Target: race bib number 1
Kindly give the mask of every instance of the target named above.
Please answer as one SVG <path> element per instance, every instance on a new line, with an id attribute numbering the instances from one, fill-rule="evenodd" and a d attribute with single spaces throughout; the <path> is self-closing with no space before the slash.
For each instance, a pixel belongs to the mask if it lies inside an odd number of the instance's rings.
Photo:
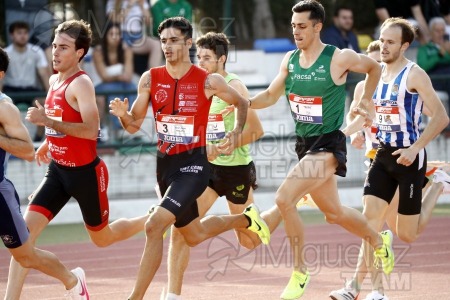
<path id="1" fill-rule="evenodd" d="M 156 122 L 157 128 L 156 128 L 159 139 L 165 142 L 171 143 L 184 144 L 189 144 L 194 143 L 198 141 L 198 136 L 194 136 L 194 116 L 184 116 L 170 115 L 158 114 Z"/>
<path id="2" fill-rule="evenodd" d="M 210 114 L 208 120 L 207 131 L 206 135 L 208 141 L 217 141 L 223 139 L 225 136 L 225 126 L 222 114 Z"/>
<path id="3" fill-rule="evenodd" d="M 401 131 L 400 121 L 399 108 L 396 106 L 376 106 L 376 124 L 379 130 L 386 132 L 397 132 Z"/>
<path id="4" fill-rule="evenodd" d="M 62 114 L 63 110 L 61 108 L 57 107 L 58 108 L 53 108 L 49 109 L 47 108 L 46 107 L 45 112 L 48 118 L 58 121 L 61 121 L 62 123 Z M 47 136 L 58 137 L 63 137 L 66 135 L 62 133 L 54 130 L 54 129 L 47 127 L 45 127 L 45 133 Z"/>
<path id="5" fill-rule="evenodd" d="M 323 124 L 322 105 L 322 97 L 318 96 L 301 96 L 293 94 L 289 94 L 289 102 L 291 110 L 296 121 L 304 123 L 317 124 Z"/>

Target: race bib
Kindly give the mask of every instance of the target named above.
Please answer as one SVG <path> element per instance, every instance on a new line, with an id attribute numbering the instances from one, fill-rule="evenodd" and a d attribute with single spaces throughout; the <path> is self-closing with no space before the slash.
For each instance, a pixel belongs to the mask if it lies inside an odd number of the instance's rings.
<path id="1" fill-rule="evenodd" d="M 397 132 L 401 131 L 400 122 L 399 108 L 396 106 L 376 106 L 376 125 L 379 130 L 386 132 Z"/>
<path id="2" fill-rule="evenodd" d="M 61 121 L 62 123 L 62 115 L 63 111 L 61 108 L 57 107 L 55 108 L 53 108 L 49 109 L 47 108 L 46 107 L 45 112 L 48 118 L 58 121 Z M 66 135 L 62 133 L 54 130 L 53 128 L 45 127 L 45 133 L 47 136 L 56 137 L 63 137 Z"/>
<path id="3" fill-rule="evenodd" d="M 194 116 L 182 116 L 172 115 L 158 114 L 156 122 L 156 128 L 159 139 L 165 142 L 171 143 L 182 144 L 189 144 L 197 142 L 199 140 L 198 136 L 194 136 Z"/>
<path id="4" fill-rule="evenodd" d="M 289 96 L 289 102 L 291 110 L 295 120 L 299 122 L 313 124 L 323 124 L 322 105 L 322 97 L 318 96 L 301 96 L 290 93 Z"/>
<path id="5" fill-rule="evenodd" d="M 225 126 L 222 114 L 210 114 L 208 118 L 208 122 L 206 135 L 207 141 L 217 141 L 223 139 L 225 136 Z"/>

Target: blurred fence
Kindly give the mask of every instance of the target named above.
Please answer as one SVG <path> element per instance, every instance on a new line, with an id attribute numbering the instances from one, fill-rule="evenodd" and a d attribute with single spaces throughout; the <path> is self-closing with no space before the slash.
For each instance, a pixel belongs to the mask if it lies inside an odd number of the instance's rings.
<path id="1" fill-rule="evenodd" d="M 149 112 L 140 132 L 134 135 L 129 135 L 121 131 L 116 138 L 98 145 L 99 154 L 105 161 L 109 170 L 109 185 L 108 194 L 111 199 L 144 198 L 155 197 L 154 187 L 156 183 L 155 173 L 156 169 L 154 123 L 150 108 Z M 294 148 L 295 138 L 293 122 L 285 99 L 281 99 L 275 105 L 267 109 L 257 110 L 265 131 L 265 136 L 251 146 L 251 150 L 257 170 L 258 183 L 261 188 L 275 190 L 280 184 L 288 172 L 298 161 Z M 10 161 L 8 168 L 8 176 L 14 183 L 23 202 L 26 202 L 27 198 L 40 183 L 46 171 L 46 166 L 39 167 L 34 163 L 30 163 L 13 157 Z M 341 187 L 362 186 L 365 176 L 364 151 L 352 148 L 348 140 L 348 173 L 346 178 L 338 177 L 338 182 Z M 449 132 L 447 131 L 440 135 L 427 146 L 428 160 L 439 160 L 450 161 L 450 143 Z M 266 86 L 253 86 L 249 88 L 253 95 Z M 17 99 L 25 95 L 17 94 L 9 94 L 10 98 Z M 26 125 L 30 131 L 34 131 L 34 126 L 25 121 Z M 23 116 L 25 116 L 26 105 L 22 104 Z M 42 96 L 29 94 L 24 96 Z M 348 107 L 350 100 L 346 101 Z"/>

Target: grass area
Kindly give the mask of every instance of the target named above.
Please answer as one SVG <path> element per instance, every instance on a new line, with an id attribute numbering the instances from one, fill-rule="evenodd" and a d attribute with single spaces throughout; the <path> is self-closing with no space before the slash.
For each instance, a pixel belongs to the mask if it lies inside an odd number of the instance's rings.
<path id="1" fill-rule="evenodd" d="M 89 241 L 89 237 L 83 224 L 65 224 L 63 225 L 51 225 L 46 228 L 38 239 L 38 245 L 46 245 L 70 243 L 83 242 Z M 299 213 L 305 225 L 325 224 L 324 215 L 319 211 L 315 209 L 313 210 L 301 210 Z M 441 217 L 445 216 L 450 217 L 450 204 L 437 204 L 433 212 L 433 216 L 437 216 Z M 142 237 L 143 233 L 136 235 Z M 1 244 L 0 247 L 4 247 Z"/>

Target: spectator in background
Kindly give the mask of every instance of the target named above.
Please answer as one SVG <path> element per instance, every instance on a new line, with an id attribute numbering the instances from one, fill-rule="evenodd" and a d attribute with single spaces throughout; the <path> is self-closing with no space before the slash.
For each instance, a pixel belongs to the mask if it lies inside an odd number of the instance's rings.
<path id="1" fill-rule="evenodd" d="M 159 41 L 148 36 L 146 32 L 146 26 L 151 26 L 150 17 L 150 6 L 148 0 L 107 0 L 106 12 L 110 21 L 121 23 L 122 37 L 124 42 L 128 44 L 128 46 L 132 47 L 133 53 L 139 55 L 144 55 L 148 54 L 148 58 L 147 65 L 140 70 L 136 68 L 135 70 L 139 75 L 150 68 L 158 66 L 162 64 L 162 53 Z"/>
<path id="2" fill-rule="evenodd" d="M 333 45 L 341 49 L 348 48 L 353 50 L 359 53 L 361 52 L 359 47 L 357 38 L 353 31 L 353 13 L 351 9 L 347 7 L 341 6 L 337 7 L 334 13 L 333 24 L 322 32 L 322 41 L 327 44 Z"/>
<path id="3" fill-rule="evenodd" d="M 450 74 L 450 43 L 445 33 L 446 23 L 442 17 L 435 17 L 429 21 L 429 27 L 431 35 L 431 41 L 426 44 L 419 47 L 417 57 L 417 64 L 431 76 L 432 83 L 435 90 L 441 90 L 447 92 L 450 97 L 450 80 L 446 78 L 441 78 L 433 79 L 432 75 L 446 75 Z M 450 106 L 448 108 L 450 112 Z"/>
<path id="4" fill-rule="evenodd" d="M 95 87 L 96 92 L 100 93 L 104 92 L 121 91 L 130 91 L 130 95 L 107 95 L 108 102 L 116 97 L 123 98 L 133 99 L 135 93 L 137 89 L 136 85 L 132 83 L 133 69 L 133 54 L 131 48 L 120 38 L 120 24 L 116 23 L 109 23 L 106 29 L 104 37 L 99 45 L 95 47 L 93 55 L 93 62 L 96 70 L 102 82 Z M 101 136 L 100 141 L 106 141 L 108 136 L 102 112 L 101 122 Z M 115 117 L 113 121 L 115 129 L 122 128 L 116 117 Z"/>
<path id="5" fill-rule="evenodd" d="M 13 22 L 27 20 L 30 25 L 30 42 L 39 46 L 44 49 L 51 43 L 51 37 L 53 30 L 55 17 L 54 17 L 48 6 L 48 0 L 4 0 L 5 15 L 5 19 L 4 21 L 7 29 Z M 7 38 L 8 45 L 12 42 L 8 36 Z"/>
<path id="6" fill-rule="evenodd" d="M 430 34 L 428 28 L 427 23 L 420 6 L 420 0 L 374 0 L 376 10 L 375 11 L 381 25 L 387 18 L 393 17 L 401 17 L 410 21 L 415 26 L 419 28 L 419 40 L 422 44 L 427 43 L 430 39 Z M 375 39 L 378 39 L 379 35 L 379 27 L 374 35 Z"/>
<path id="7" fill-rule="evenodd" d="M 151 8 L 153 19 L 153 32 L 154 36 L 158 37 L 158 28 L 160 23 L 169 18 L 174 17 L 183 17 L 192 23 L 193 22 L 192 15 L 192 5 L 188 1 L 184 0 L 158 0 Z M 195 61 L 196 55 L 196 46 L 194 42 L 189 50 L 189 56 L 192 63 L 196 62 Z"/>
<path id="8" fill-rule="evenodd" d="M 180 16 L 185 18 L 192 23 L 192 5 L 188 1 L 184 0 L 159 0 L 151 7 L 151 11 L 153 19 L 153 34 L 156 38 L 158 35 L 158 28 L 160 23 L 166 19 L 172 17 Z"/>
<path id="9" fill-rule="evenodd" d="M 49 73 L 47 60 L 44 51 L 38 46 L 29 43 L 29 36 L 30 28 L 27 22 L 18 21 L 11 24 L 9 28 L 9 33 L 12 43 L 5 50 L 10 58 L 10 63 L 9 70 L 0 86 L 3 86 L 4 93 L 25 92 L 43 92 L 49 88 Z M 34 137 L 33 141 L 40 141 L 44 134 L 43 127 L 39 126 Z M 18 99 L 18 102 L 25 102 L 30 105 L 36 97 Z M 39 100 L 43 103 L 44 98 Z"/>

